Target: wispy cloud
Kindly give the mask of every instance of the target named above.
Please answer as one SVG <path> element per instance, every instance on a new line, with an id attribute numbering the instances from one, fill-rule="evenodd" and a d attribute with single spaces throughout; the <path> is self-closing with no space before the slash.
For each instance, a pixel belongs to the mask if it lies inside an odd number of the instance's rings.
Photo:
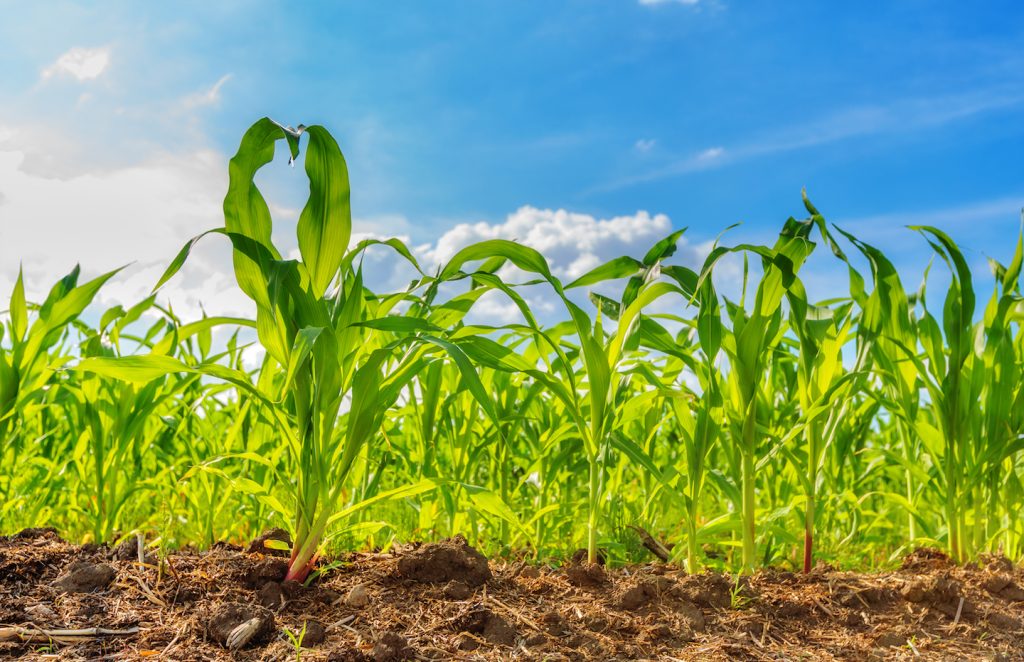
<path id="1" fill-rule="evenodd" d="M 82 82 L 98 78 L 107 70 L 111 61 L 110 47 L 89 48 L 75 47 L 64 53 L 53 63 L 44 69 L 41 74 L 42 80 L 47 80 L 59 76 L 68 76 Z"/>
<path id="2" fill-rule="evenodd" d="M 185 109 L 191 109 L 199 107 L 216 105 L 220 100 L 222 87 L 233 77 L 231 73 L 223 75 L 215 84 L 205 90 L 186 96 L 183 100 L 183 105 Z"/>
<path id="3" fill-rule="evenodd" d="M 620 178 L 595 187 L 589 193 L 617 190 L 639 184 L 721 167 L 739 162 L 774 154 L 821 146 L 853 138 L 896 133 L 907 133 L 934 129 L 984 113 L 1024 106 L 1024 94 L 1017 88 L 1000 88 L 974 91 L 962 94 L 900 100 L 888 105 L 862 106 L 839 110 L 818 119 L 769 131 L 744 143 L 731 146 L 717 146 L 683 156 L 657 168 Z"/>
<path id="4" fill-rule="evenodd" d="M 704 150 L 695 156 L 694 158 L 696 162 L 709 163 L 721 158 L 725 153 L 725 149 L 719 146 L 715 146 Z"/>
<path id="5" fill-rule="evenodd" d="M 979 224 L 995 221 L 1009 226 L 1020 220 L 1021 213 L 1024 208 L 1024 190 L 1016 195 L 1009 195 L 997 198 L 941 208 L 881 214 L 838 220 L 837 224 L 848 230 L 878 238 L 895 231 L 906 233 L 905 227 L 909 225 L 924 225 L 940 227 L 951 232 L 966 226 L 975 227 Z"/>
<path id="6" fill-rule="evenodd" d="M 646 6 L 651 6 L 671 4 L 690 5 L 690 6 L 697 5 L 701 0 L 639 0 L 639 4 Z"/>
<path id="7" fill-rule="evenodd" d="M 656 144 L 656 139 L 640 139 L 635 142 L 634 147 L 635 150 L 642 153 L 650 152 L 654 148 Z"/>

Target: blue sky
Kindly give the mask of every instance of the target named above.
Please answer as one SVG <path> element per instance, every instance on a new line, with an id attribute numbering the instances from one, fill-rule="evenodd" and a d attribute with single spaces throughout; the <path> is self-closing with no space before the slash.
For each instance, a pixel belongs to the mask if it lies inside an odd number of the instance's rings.
<path id="1" fill-rule="evenodd" d="M 547 250 L 564 275 L 624 252 L 639 252 L 672 227 L 690 226 L 684 258 L 696 262 L 719 230 L 742 220 L 730 240 L 770 241 L 788 215 L 801 215 L 802 186 L 827 217 L 891 253 L 913 287 L 930 256 L 926 242 L 901 226 L 928 222 L 947 230 L 963 246 L 982 280 L 986 254 L 1007 261 L 1024 204 L 1024 8 L 1019 2 L 758 3 L 610 0 L 605 2 L 191 3 L 0 3 L 0 210 L 0 288 L 8 292 L 20 260 L 36 290 L 78 261 L 90 272 L 137 260 L 108 296 L 132 299 L 188 237 L 217 223 L 227 161 L 246 126 L 265 114 L 286 123 L 324 124 L 336 135 L 349 161 L 357 226 L 364 233 L 404 235 L 426 255 L 441 259 L 463 242 L 494 235 L 522 239 Z M 178 286 L 184 299 L 232 309 L 230 270 L 223 249 L 211 247 Z M 279 218 L 282 243 L 302 201 L 302 173 L 279 166 L 263 178 Z M 823 264 L 811 291 L 823 296 L 842 285 L 843 271 Z"/>

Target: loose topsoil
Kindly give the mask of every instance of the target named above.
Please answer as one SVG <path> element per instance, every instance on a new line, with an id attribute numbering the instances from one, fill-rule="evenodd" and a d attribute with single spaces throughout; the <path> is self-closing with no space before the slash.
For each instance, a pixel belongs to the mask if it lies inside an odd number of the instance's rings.
<path id="1" fill-rule="evenodd" d="M 547 659 L 785 660 L 1024 660 L 1024 570 L 998 557 L 961 568 L 936 551 L 920 550 L 907 557 L 899 570 L 875 575 L 824 570 L 805 575 L 769 570 L 741 580 L 718 574 L 689 575 L 671 566 L 655 564 L 610 570 L 577 562 L 559 569 L 490 562 L 460 539 L 398 549 L 386 554 L 359 553 L 340 559 L 308 587 L 283 581 L 286 559 L 261 539 L 246 549 L 222 544 L 205 553 L 179 552 L 162 561 L 146 557 L 140 562 L 135 541 L 114 548 L 70 545 L 48 530 L 29 530 L 0 540 L 0 658 L 45 659 L 296 660 L 296 638 L 302 638 L 301 659 L 342 661 Z M 274 531 L 267 539 L 287 538 Z"/>

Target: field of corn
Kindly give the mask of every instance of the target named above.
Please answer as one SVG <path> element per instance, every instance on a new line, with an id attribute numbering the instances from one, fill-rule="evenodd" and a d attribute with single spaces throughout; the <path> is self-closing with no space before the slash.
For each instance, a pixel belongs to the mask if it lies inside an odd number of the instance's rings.
<path id="1" fill-rule="evenodd" d="M 773 245 L 732 244 L 725 233 L 699 269 L 672 262 L 681 230 L 639 255 L 619 257 L 568 283 L 555 278 L 543 254 L 519 243 L 495 239 L 465 247 L 438 270 L 424 270 L 400 240 L 352 242 L 347 167 L 337 143 L 322 126 L 288 129 L 266 119 L 250 127 L 231 163 L 223 226 L 186 244 L 145 301 L 98 311 L 91 304 L 116 271 L 83 283 L 77 267 L 40 301 L 27 301 L 20 276 L 0 320 L 0 533 L 52 526 L 68 541 L 111 543 L 140 534 L 158 551 L 246 541 L 273 526 L 288 528 L 293 541 L 287 577 L 305 581 L 322 555 L 460 535 L 491 556 L 559 563 L 579 549 L 611 566 L 651 560 L 647 544 L 692 574 L 706 568 L 747 574 L 765 566 L 807 571 L 820 562 L 862 570 L 890 567 L 916 547 L 939 547 L 963 563 L 994 552 L 1015 561 L 1024 556 L 1024 302 L 1020 288 L 1022 237 L 1006 237 L 1006 254 L 990 259 L 991 273 L 973 273 L 954 240 L 936 227 L 911 227 L 906 241 L 929 242 L 949 291 L 926 290 L 927 274 L 898 272 L 881 250 L 826 222 L 805 195 L 806 219 L 785 221 Z M 181 320 L 160 302 L 160 288 L 185 265 L 194 242 L 231 242 L 237 286 L 256 303 L 256 318 Z M 297 224 L 299 259 L 285 259 L 271 241 L 271 211 L 253 181 L 280 142 L 304 163 L 310 195 Z M 363 252 L 391 250 L 420 274 L 404 291 L 372 292 L 364 285 Z M 849 291 L 830 301 L 808 301 L 800 270 L 814 250 L 829 252 L 836 272 L 848 275 Z M 494 290 L 519 307 L 523 322 L 493 327 L 472 320 L 473 303 Z M 541 325 L 523 297 L 528 288 L 547 289 L 562 303 L 561 323 Z M 724 258 L 743 265 L 743 292 L 734 300 L 716 292 L 713 275 Z M 255 370 L 242 359 L 252 342 L 266 351 Z"/>

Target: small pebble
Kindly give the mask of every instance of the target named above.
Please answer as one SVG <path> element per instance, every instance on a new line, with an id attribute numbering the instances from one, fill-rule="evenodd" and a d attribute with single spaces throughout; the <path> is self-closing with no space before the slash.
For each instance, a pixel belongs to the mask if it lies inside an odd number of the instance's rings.
<path id="1" fill-rule="evenodd" d="M 535 579 L 541 577 L 541 572 L 537 567 L 533 566 L 526 566 L 519 574 L 520 577 L 526 579 Z"/>
<path id="2" fill-rule="evenodd" d="M 314 621 L 307 621 L 305 624 L 305 633 L 302 639 L 302 647 L 307 648 L 311 648 L 319 645 L 325 641 L 327 636 L 326 629 L 321 623 Z"/>
<path id="3" fill-rule="evenodd" d="M 49 606 L 42 604 L 37 604 L 25 608 L 25 611 L 34 623 L 41 624 L 54 624 L 57 618 L 57 614 Z"/>
<path id="4" fill-rule="evenodd" d="M 366 606 L 369 604 L 370 598 L 367 588 L 362 584 L 358 584 L 351 589 L 345 599 L 345 603 L 348 607 L 357 608 L 361 608 Z"/>
<path id="5" fill-rule="evenodd" d="M 464 600 L 470 597 L 472 591 L 468 585 L 460 581 L 451 581 L 444 587 L 444 594 L 448 599 L 455 600 Z"/>

